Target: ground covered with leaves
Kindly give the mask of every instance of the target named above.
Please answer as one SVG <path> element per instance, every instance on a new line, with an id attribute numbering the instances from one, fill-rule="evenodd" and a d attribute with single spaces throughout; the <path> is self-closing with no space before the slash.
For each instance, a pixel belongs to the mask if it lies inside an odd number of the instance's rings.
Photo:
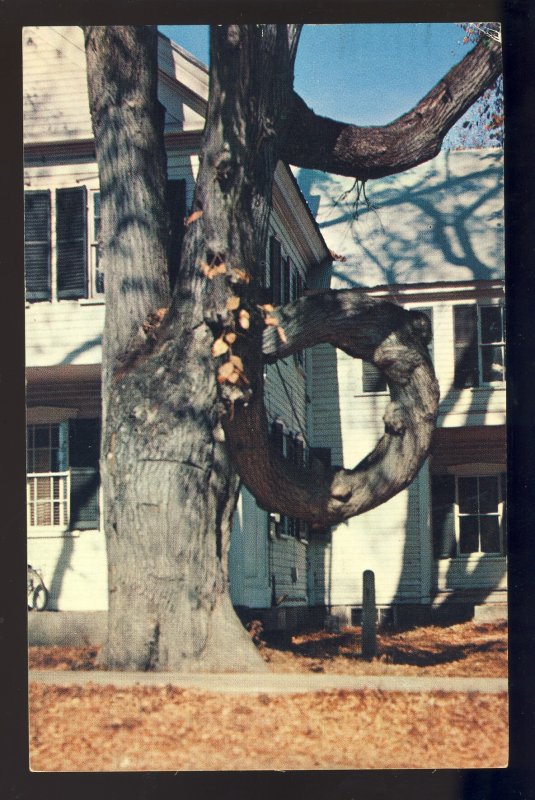
<path id="1" fill-rule="evenodd" d="M 436 692 L 416 693 L 336 690 L 295 694 L 228 694 L 165 686 L 139 686 L 127 687 L 100 686 L 91 683 L 70 687 L 30 684 L 30 767 L 36 771 L 139 771 L 371 769 L 380 768 L 490 768 L 507 764 L 507 694 Z M 447 628 L 431 627 L 379 634 L 377 657 L 371 663 L 361 660 L 359 628 L 348 628 L 336 633 L 320 631 L 298 634 L 281 642 L 255 628 L 255 641 L 272 672 L 326 672 L 324 673 L 504 677 L 507 673 L 506 625 L 467 623 Z M 37 669 L 88 670 L 97 668 L 98 648 L 30 647 L 30 666 Z"/>
<path id="2" fill-rule="evenodd" d="M 254 637 L 262 655 L 273 672 L 282 673 L 314 672 L 359 675 L 414 675 L 507 677 L 507 623 L 480 623 L 468 622 L 448 627 L 428 626 L 400 632 L 384 631 L 377 633 L 377 657 L 371 662 L 363 661 L 361 654 L 361 631 L 359 627 L 343 629 L 339 632 L 311 631 L 282 639 L 264 632 L 258 627 L 254 628 Z M 30 669 L 88 670 L 97 668 L 98 647 L 30 647 Z"/>
<path id="3" fill-rule="evenodd" d="M 82 687 L 30 686 L 31 740 L 31 768 L 36 771 L 261 770 L 413 768 L 472 768 L 505 766 L 507 759 L 507 703 L 505 695 L 448 693 L 440 692 L 417 694 L 371 691 L 335 691 L 288 695 L 231 695 L 170 687 L 135 687 L 123 689 L 90 685 Z"/>

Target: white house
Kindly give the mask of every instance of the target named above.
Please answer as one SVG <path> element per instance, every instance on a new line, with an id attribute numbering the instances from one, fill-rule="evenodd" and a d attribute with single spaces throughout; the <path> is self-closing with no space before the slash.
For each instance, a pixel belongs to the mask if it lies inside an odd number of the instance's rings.
<path id="1" fill-rule="evenodd" d="M 98 469 L 100 402 L 101 340 L 104 317 L 104 274 L 98 248 L 100 208 L 98 171 L 95 157 L 87 92 L 83 35 L 80 27 L 25 27 L 24 32 L 25 259 L 26 275 L 27 457 L 28 562 L 41 570 L 51 595 L 51 606 L 60 610 L 105 610 L 107 606 L 107 570 Z M 231 587 L 234 604 L 243 608 L 270 607 L 277 597 L 288 607 L 307 607 L 307 573 L 308 530 L 296 520 L 282 518 L 276 522 L 243 490 L 236 513 L 231 558 Z M 208 71 L 195 58 L 163 36 L 159 36 L 159 96 L 166 109 L 165 140 L 168 157 L 169 201 L 174 215 L 183 220 L 191 203 L 208 92 Z M 280 162 L 274 180 L 272 220 L 266 259 L 266 282 L 278 304 L 293 300 L 303 292 L 311 270 L 331 261 L 330 254 L 290 170 Z M 290 458 L 306 459 L 306 392 L 305 353 L 266 369 L 266 402 L 277 443 Z"/>
<path id="2" fill-rule="evenodd" d="M 374 181 L 359 189 L 352 180 L 310 171 L 297 171 L 297 176 L 327 243 L 338 259 L 332 265 L 314 272 L 309 287 L 358 288 L 374 296 L 427 312 L 433 323 L 434 338 L 430 347 L 441 391 L 440 413 L 431 456 L 411 486 L 384 505 L 333 530 L 314 554 L 311 602 L 325 605 L 346 620 L 357 618 L 362 601 L 362 571 L 374 571 L 377 604 L 399 620 L 428 618 L 431 609 L 471 616 L 474 606 L 490 604 L 504 612 L 506 599 L 506 463 L 504 319 L 503 168 L 501 150 L 444 151 L 437 158 L 405 173 Z M 332 462 L 352 467 L 369 451 L 383 432 L 382 415 L 388 399 L 387 385 L 372 365 L 356 361 L 326 344 L 309 351 L 310 441 L 323 449 Z"/>
<path id="3" fill-rule="evenodd" d="M 410 488 L 379 508 L 330 531 L 313 534 L 300 522 L 261 511 L 248 491 L 242 490 L 235 516 L 229 564 L 232 602 L 244 616 L 259 616 L 270 626 L 289 627 L 311 615 L 321 618 L 329 611 L 346 620 L 357 619 L 362 601 L 362 572 L 374 570 L 378 606 L 414 620 L 425 617 L 433 607 L 452 607 L 470 615 L 475 604 L 502 603 L 506 589 L 505 528 L 505 425 L 503 292 L 502 165 L 498 151 L 449 152 L 412 171 L 367 185 L 368 207 L 362 201 L 355 219 L 350 180 L 304 170 L 293 172 L 279 162 L 273 188 L 273 210 L 265 270 L 276 304 L 322 288 L 354 287 L 431 314 L 435 336 L 431 347 L 442 395 L 439 423 L 432 456 Z M 51 606 L 62 611 L 107 609 L 107 569 L 98 474 L 101 341 L 104 316 L 104 274 L 99 256 L 99 186 L 88 103 L 82 30 L 76 27 L 25 27 L 24 32 L 24 86 L 26 321 L 28 496 L 28 562 L 40 569 L 51 594 Z M 312 447 L 317 457 L 350 467 L 358 462 L 380 437 L 387 388 L 373 368 L 325 345 L 266 368 L 266 403 L 275 441 L 289 459 L 307 460 Z M 176 217 L 183 218 L 191 204 L 208 91 L 207 69 L 182 48 L 159 36 L 159 96 L 166 109 L 165 140 L 168 156 L 169 202 Z"/>

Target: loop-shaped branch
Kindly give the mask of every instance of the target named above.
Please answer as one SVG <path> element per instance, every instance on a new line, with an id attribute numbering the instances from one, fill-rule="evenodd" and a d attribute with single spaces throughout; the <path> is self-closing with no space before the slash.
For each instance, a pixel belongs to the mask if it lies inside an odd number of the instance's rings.
<path id="1" fill-rule="evenodd" d="M 427 349 L 431 336 L 431 321 L 421 312 L 407 311 L 396 305 L 371 298 L 355 290 L 329 290 L 278 308 L 273 312 L 285 334 L 283 342 L 272 325 L 264 330 L 263 350 L 266 361 L 272 362 L 319 343 L 329 343 L 354 357 L 371 361 L 386 375 L 391 397 L 384 417 L 385 432 L 374 449 L 353 469 L 338 467 L 325 468 L 317 462 L 308 467 L 295 465 L 275 452 L 270 443 L 268 423 L 263 401 L 262 367 L 250 356 L 246 369 L 251 378 L 253 392 L 247 403 L 236 405 L 233 414 L 222 419 L 227 442 L 234 463 L 244 483 L 262 507 L 304 520 L 316 529 L 332 526 L 384 503 L 408 485 L 415 477 L 428 453 L 438 411 L 439 390 Z"/>

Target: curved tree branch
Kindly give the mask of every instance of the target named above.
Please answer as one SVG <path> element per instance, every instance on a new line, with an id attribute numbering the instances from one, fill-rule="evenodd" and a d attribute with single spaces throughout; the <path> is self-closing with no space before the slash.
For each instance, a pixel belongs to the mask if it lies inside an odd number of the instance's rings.
<path id="1" fill-rule="evenodd" d="M 363 180 L 382 177 L 409 169 L 434 157 L 439 153 L 444 136 L 455 123 L 497 78 L 502 70 L 501 45 L 491 39 L 485 38 L 443 77 L 440 82 L 410 111 L 388 125 L 377 127 L 359 127 L 316 115 L 297 94 L 292 95 L 294 100 L 288 123 L 288 130 L 281 157 L 295 166 L 326 171 Z"/>
<path id="2" fill-rule="evenodd" d="M 284 344 L 274 327 L 266 328 L 263 335 L 263 351 L 267 361 L 276 361 L 304 348 L 328 341 L 353 357 L 371 361 L 387 376 L 391 399 L 384 416 L 385 433 L 372 452 L 350 471 L 341 467 L 325 468 L 317 464 L 307 468 L 297 466 L 282 458 L 272 449 L 263 399 L 262 376 L 256 373 L 247 402 L 236 406 L 223 420 L 225 435 L 234 464 L 244 483 L 263 507 L 305 520 L 315 528 L 334 525 L 379 505 L 395 495 L 413 480 L 428 453 L 438 411 L 439 389 L 426 347 L 431 337 L 431 324 L 425 314 L 373 299 L 352 290 L 341 290 L 302 298 L 294 303 L 276 309 L 274 313 L 284 331 Z M 254 362 L 246 365 L 247 375 L 254 374 Z"/>

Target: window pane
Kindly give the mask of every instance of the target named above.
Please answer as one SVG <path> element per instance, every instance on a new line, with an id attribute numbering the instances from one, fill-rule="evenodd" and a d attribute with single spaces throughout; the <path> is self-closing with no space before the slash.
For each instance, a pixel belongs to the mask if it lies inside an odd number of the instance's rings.
<path id="1" fill-rule="evenodd" d="M 474 516 L 468 516 L 459 518 L 460 528 L 460 536 L 459 545 L 460 553 L 465 554 L 476 552 L 478 552 L 478 518 Z"/>
<path id="2" fill-rule="evenodd" d="M 498 478 L 494 476 L 484 477 L 479 478 L 479 509 L 481 514 L 497 513 L 498 509 Z"/>
<path id="3" fill-rule="evenodd" d="M 480 517 L 481 545 L 481 551 L 485 553 L 500 553 L 500 544 L 499 523 L 498 516 L 492 515 L 490 516 Z"/>
<path id="4" fill-rule="evenodd" d="M 48 447 L 50 442 L 50 432 L 48 426 L 36 426 L 35 431 L 35 447 Z"/>
<path id="5" fill-rule="evenodd" d="M 462 514 L 472 514 L 478 512 L 478 491 L 477 478 L 459 478 L 458 483 L 458 492 L 459 512 Z"/>
<path id="6" fill-rule="evenodd" d="M 383 373 L 373 364 L 366 361 L 362 361 L 362 387 L 364 392 L 383 392 L 387 390 L 387 382 Z"/>
<path id="7" fill-rule="evenodd" d="M 498 306 L 486 307 L 481 308 L 481 340 L 482 344 L 488 343 L 499 342 L 503 342 L 502 315 L 502 309 Z"/>
<path id="8" fill-rule="evenodd" d="M 42 449 L 34 451 L 34 455 L 33 472 L 47 472 L 51 471 L 50 460 L 50 451 L 47 449 Z"/>
<path id="9" fill-rule="evenodd" d="M 482 356 L 482 363 L 483 381 L 487 383 L 494 382 L 504 382 L 504 350 L 503 346 L 496 346 L 488 345 L 481 348 Z"/>

